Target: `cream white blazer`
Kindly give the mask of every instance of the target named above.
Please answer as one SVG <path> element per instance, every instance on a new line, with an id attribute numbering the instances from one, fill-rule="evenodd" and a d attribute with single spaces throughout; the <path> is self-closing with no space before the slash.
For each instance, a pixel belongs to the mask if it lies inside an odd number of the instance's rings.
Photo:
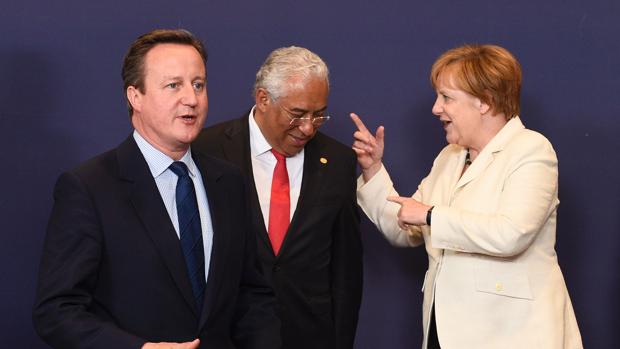
<path id="1" fill-rule="evenodd" d="M 386 201 L 387 196 L 398 195 L 385 167 L 365 184 L 361 176 L 358 180 L 358 203 L 370 219 L 392 244 L 398 246 L 417 246 L 424 243 L 429 257 L 429 266 L 424 280 L 423 321 L 424 337 L 423 348 L 426 348 L 431 307 L 434 301 L 438 335 L 442 349 L 465 348 L 528 348 L 582 348 L 580 333 L 554 248 L 558 199 L 558 174 L 557 157 L 550 142 L 540 134 L 525 128 L 518 116 L 509 121 L 481 152 L 461 178 L 467 149 L 449 144 L 438 155 L 428 176 L 421 183 L 412 198 L 434 207 L 431 226 L 413 227 L 408 231 L 400 230 L 396 218 L 400 205 Z"/>

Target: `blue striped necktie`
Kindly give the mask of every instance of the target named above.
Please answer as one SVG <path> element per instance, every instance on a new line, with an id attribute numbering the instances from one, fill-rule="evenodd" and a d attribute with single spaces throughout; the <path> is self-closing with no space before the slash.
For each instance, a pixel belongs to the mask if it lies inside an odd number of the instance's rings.
<path id="1" fill-rule="evenodd" d="M 205 272 L 204 251 L 200 218 L 193 182 L 189 176 L 187 167 L 184 162 L 175 161 L 169 167 L 178 177 L 176 188 L 176 202 L 178 217 L 180 240 L 188 271 L 194 297 L 199 314 L 203 307 L 204 292 L 206 287 Z"/>

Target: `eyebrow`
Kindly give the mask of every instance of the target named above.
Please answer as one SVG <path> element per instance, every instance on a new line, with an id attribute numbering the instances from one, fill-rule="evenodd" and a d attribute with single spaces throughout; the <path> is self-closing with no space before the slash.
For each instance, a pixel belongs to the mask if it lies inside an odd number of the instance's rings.
<path id="1" fill-rule="evenodd" d="M 165 76 L 164 75 L 163 80 L 183 80 L 183 77 L 179 76 Z M 204 76 L 196 76 L 191 79 L 193 81 L 198 79 L 205 80 L 206 80 L 206 75 Z"/>
<path id="2" fill-rule="evenodd" d="M 295 108 L 290 109 L 291 112 L 306 113 L 310 112 L 311 111 L 302 108 L 295 107 Z M 312 111 L 314 113 L 325 111 L 327 109 L 327 105 L 322 108 L 317 110 Z"/>

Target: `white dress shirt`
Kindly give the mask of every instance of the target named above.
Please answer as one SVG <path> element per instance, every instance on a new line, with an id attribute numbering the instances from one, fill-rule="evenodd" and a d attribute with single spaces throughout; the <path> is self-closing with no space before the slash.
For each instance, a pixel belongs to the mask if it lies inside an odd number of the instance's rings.
<path id="1" fill-rule="evenodd" d="M 133 137 L 145 159 L 152 174 L 177 235 L 180 238 L 177 209 L 176 204 L 176 188 L 178 176 L 168 168 L 175 161 L 171 158 L 154 147 L 149 143 L 134 129 Z M 200 216 L 203 243 L 205 259 L 205 280 L 208 280 L 208 276 L 213 238 L 213 230 L 208 201 L 200 172 L 197 167 L 191 156 L 191 149 L 189 149 L 179 161 L 185 163 L 188 169 L 189 175 L 193 182 Z"/>
<path id="2" fill-rule="evenodd" d="M 271 188 L 272 185 L 273 173 L 277 160 L 271 151 L 272 147 L 265 138 L 253 117 L 255 108 L 254 106 L 250 112 L 249 118 L 250 144 L 252 165 L 254 180 L 266 228 L 268 231 Z M 286 165 L 289 178 L 290 196 L 290 216 L 289 221 L 293 217 L 298 201 L 302 182 L 304 158 L 304 150 L 302 149 L 299 153 L 291 157 L 286 157 Z"/>

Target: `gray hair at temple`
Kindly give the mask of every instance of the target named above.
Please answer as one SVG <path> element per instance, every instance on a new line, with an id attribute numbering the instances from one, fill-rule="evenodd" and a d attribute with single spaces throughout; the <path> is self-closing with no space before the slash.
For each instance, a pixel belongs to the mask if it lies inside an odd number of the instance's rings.
<path id="1" fill-rule="evenodd" d="M 326 64 L 319 56 L 307 49 L 301 47 L 291 46 L 274 50 L 267 58 L 257 73 L 253 91 L 254 97 L 259 88 L 265 89 L 274 100 L 284 96 L 290 86 L 283 86 L 291 77 L 300 77 L 302 83 L 310 78 L 324 78 L 329 89 L 329 71 Z"/>

